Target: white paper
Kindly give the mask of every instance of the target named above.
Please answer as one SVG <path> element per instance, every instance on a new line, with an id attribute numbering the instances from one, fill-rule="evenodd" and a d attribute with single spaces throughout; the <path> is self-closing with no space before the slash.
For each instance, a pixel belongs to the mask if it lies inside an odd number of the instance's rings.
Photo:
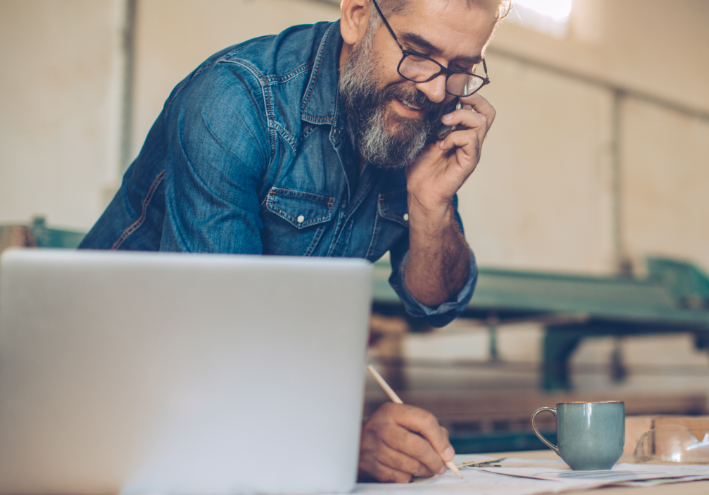
<path id="1" fill-rule="evenodd" d="M 572 480 L 599 481 L 609 484 L 621 482 L 661 479 L 673 479 L 691 477 L 701 479 L 709 479 L 709 467 L 698 465 L 681 465 L 675 466 L 639 464 L 618 464 L 610 470 L 590 471 L 573 471 L 568 468 L 564 469 L 524 468 L 515 467 L 481 468 L 492 473 L 543 480 L 557 480 L 568 481 Z"/>
<path id="2" fill-rule="evenodd" d="M 484 495 L 531 495 L 554 494 L 571 491 L 588 490 L 604 486 L 650 486 L 660 484 L 709 479 L 709 466 L 681 466 L 620 464 L 608 471 L 573 471 L 561 460 L 536 460 L 509 458 L 501 462 L 501 468 L 461 468 L 463 479 L 459 479 L 450 471 L 443 475 L 406 484 L 358 484 L 353 493 L 368 495 L 394 495 L 400 493 L 420 495 L 445 495 L 449 494 Z M 495 459 L 495 456 L 461 455 L 455 458 L 454 462 L 458 464 L 469 461 L 485 461 Z"/>

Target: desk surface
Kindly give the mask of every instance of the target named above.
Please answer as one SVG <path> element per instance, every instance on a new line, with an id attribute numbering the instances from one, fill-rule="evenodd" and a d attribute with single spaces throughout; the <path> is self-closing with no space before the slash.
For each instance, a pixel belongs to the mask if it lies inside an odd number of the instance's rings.
<path id="1" fill-rule="evenodd" d="M 566 493 L 601 493 L 604 495 L 705 495 L 709 494 L 709 481 L 696 481 L 692 482 L 670 484 L 648 487 L 637 488 L 633 487 L 612 487 Z M 550 450 L 544 451 L 535 451 L 486 454 L 495 457 L 511 457 L 527 459 L 536 459 L 557 460 L 560 458 Z M 632 457 L 623 456 L 620 462 L 632 462 Z"/>

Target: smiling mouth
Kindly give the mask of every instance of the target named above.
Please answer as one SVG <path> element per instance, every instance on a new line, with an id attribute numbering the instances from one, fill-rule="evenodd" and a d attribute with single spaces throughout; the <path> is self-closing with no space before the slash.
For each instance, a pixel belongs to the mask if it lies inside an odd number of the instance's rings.
<path id="1" fill-rule="evenodd" d="M 421 111 L 423 107 L 421 106 L 415 106 L 405 101 L 398 99 L 397 99 L 404 107 L 410 110 L 415 111 Z"/>

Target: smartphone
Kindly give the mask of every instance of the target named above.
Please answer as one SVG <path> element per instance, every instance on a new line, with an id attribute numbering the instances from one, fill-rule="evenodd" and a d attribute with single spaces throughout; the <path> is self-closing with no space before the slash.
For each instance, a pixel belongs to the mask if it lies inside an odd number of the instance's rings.
<path id="1" fill-rule="evenodd" d="M 431 133 L 429 139 L 433 141 L 437 141 L 445 138 L 449 134 L 456 129 L 456 126 L 449 126 L 442 124 L 434 128 Z M 461 105 L 458 98 L 454 98 L 447 106 L 443 115 L 447 115 L 457 109 L 461 109 Z"/>

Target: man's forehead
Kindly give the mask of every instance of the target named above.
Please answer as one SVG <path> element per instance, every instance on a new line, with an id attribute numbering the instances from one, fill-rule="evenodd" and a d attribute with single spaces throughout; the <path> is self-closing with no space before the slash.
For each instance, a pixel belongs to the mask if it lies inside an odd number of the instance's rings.
<path id="1" fill-rule="evenodd" d="M 461 53 L 458 59 L 466 58 L 470 63 L 478 63 L 480 59 L 480 52 L 487 42 L 493 31 L 496 21 L 496 11 L 490 8 L 490 2 L 483 0 L 471 2 L 467 0 L 408 0 L 407 9 L 389 17 L 390 23 L 396 26 L 397 35 L 406 43 L 425 50 L 432 55 L 449 55 L 452 49 Z"/>

